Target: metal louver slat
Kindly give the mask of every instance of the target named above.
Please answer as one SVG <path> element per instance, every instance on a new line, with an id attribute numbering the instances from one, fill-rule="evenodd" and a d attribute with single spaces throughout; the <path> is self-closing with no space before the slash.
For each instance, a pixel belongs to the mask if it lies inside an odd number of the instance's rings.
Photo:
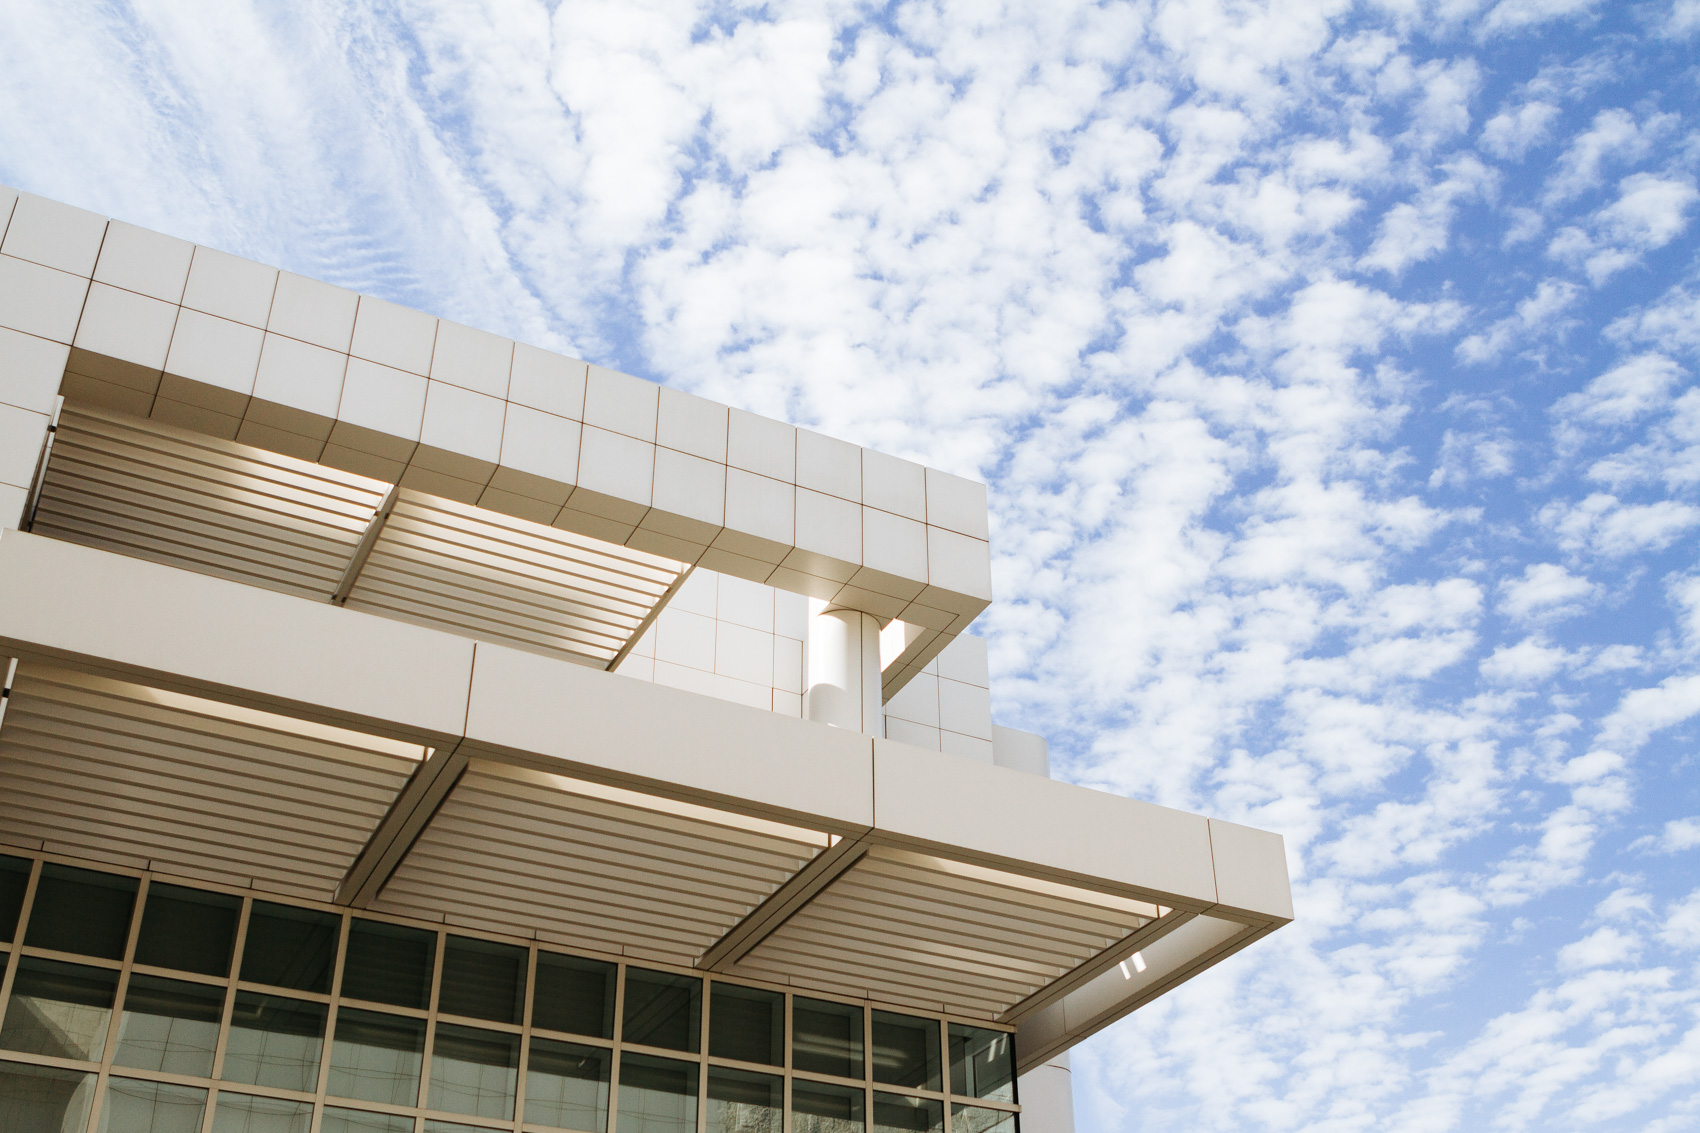
<path id="1" fill-rule="evenodd" d="M 271 453 L 101 411 L 68 405 L 62 413 L 34 524 L 35 532 L 304 596 L 324 597 L 335 583 L 386 487 L 376 481 Z"/>
<path id="2" fill-rule="evenodd" d="M 0 740 L 0 831 L 71 854 L 134 864 L 300 896 L 328 899 L 423 754 L 411 745 L 47 666 L 27 664 L 19 667 Z"/>
<path id="3" fill-rule="evenodd" d="M 312 599 L 345 599 L 349 607 L 605 669 L 628 648 L 680 582 L 688 564 L 411 491 L 398 493 L 394 507 L 378 517 L 392 486 L 366 477 L 106 410 L 68 403 L 62 414 L 31 529 L 41 534 Z"/>
<path id="4" fill-rule="evenodd" d="M 445 916 L 458 923 L 479 922 L 503 931 L 589 937 L 677 963 L 689 963 L 826 846 L 827 836 L 799 829 L 787 837 L 783 828 L 655 799 L 652 807 L 629 805 L 588 784 L 583 795 L 516 768 L 474 763 L 371 907 L 401 915 Z"/>
<path id="5" fill-rule="evenodd" d="M 737 973 L 769 979 L 805 976 L 851 993 L 921 1007 L 996 1016 L 1157 917 L 1157 906 L 1008 875 L 1002 883 L 994 870 L 942 862 L 887 847 L 874 847 L 853 867 L 741 960 Z"/>
<path id="6" fill-rule="evenodd" d="M 681 576 L 686 564 L 442 500 L 403 493 L 347 603 L 351 608 L 368 608 L 428 624 L 449 624 L 470 636 L 601 666 L 611 663 Z"/>

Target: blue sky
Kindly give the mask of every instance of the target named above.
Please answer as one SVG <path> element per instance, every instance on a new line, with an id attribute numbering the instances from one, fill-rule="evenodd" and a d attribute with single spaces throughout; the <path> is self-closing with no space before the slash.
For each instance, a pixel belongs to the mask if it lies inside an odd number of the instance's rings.
<path id="1" fill-rule="evenodd" d="M 997 603 L 987 617 L 998 719 L 1049 734 L 1062 773 L 1080 782 L 1281 831 L 1287 839 L 1299 921 L 1078 1050 L 1075 1091 L 1082 1130 L 1680 1130 L 1700 1127 L 1700 388 L 1699 1 L 1443 0 L 1139 3 L 696 4 L 679 2 L 288 4 L 12 0 L 0 15 L 0 180 L 546 345 L 990 482 Z"/>

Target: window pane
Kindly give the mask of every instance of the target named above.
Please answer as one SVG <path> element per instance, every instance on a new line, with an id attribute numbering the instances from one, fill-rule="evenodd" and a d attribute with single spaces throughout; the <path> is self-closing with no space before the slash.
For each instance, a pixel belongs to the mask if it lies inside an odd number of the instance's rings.
<path id="1" fill-rule="evenodd" d="M 327 1014 L 325 1005 L 251 992 L 237 992 L 221 1077 L 228 1081 L 311 1092 L 316 1088 Z"/>
<path id="2" fill-rule="evenodd" d="M 784 998 L 782 994 L 717 982 L 712 987 L 710 1018 L 710 1052 L 713 1056 L 772 1065 L 783 1063 L 783 1018 Z"/>
<path id="3" fill-rule="evenodd" d="M 0 1048 L 65 1058 L 99 1061 L 104 1053 L 106 1034 L 116 995 L 117 971 L 23 956 L 18 962 L 12 993 L 0 1031 Z"/>
<path id="4" fill-rule="evenodd" d="M 424 1125 L 424 1133 L 491 1133 L 490 1127 L 466 1125 L 461 1123 L 438 1120 L 427 1120 Z"/>
<path id="5" fill-rule="evenodd" d="M 11 941 L 14 937 L 23 902 L 26 892 L 31 862 L 25 859 L 0 854 L 0 942 Z"/>
<path id="6" fill-rule="evenodd" d="M 623 1054 L 621 1061 L 618 1122 L 619 1133 L 694 1133 L 696 1124 L 698 1064 L 635 1054 Z"/>
<path id="7" fill-rule="evenodd" d="M 794 1079 L 792 1083 L 792 1133 L 865 1133 L 865 1092 L 861 1089 Z"/>
<path id="8" fill-rule="evenodd" d="M 224 1000 L 224 988 L 133 974 L 126 991 L 114 1064 L 121 1066 L 204 1077 L 211 1074 Z"/>
<path id="9" fill-rule="evenodd" d="M 318 993 L 329 993 L 337 938 L 341 916 L 256 900 L 250 914 L 241 969 L 241 980 Z"/>
<path id="10" fill-rule="evenodd" d="M 520 947 L 469 938 L 449 936 L 446 943 L 439 1006 L 441 1012 L 506 1023 L 520 1023 L 523 1015 L 527 951 Z"/>
<path id="11" fill-rule="evenodd" d="M 873 1107 L 874 1133 L 940 1133 L 943 1128 L 943 1103 L 939 1100 L 875 1093 Z"/>
<path id="12" fill-rule="evenodd" d="M 513 1117 L 517 1086 L 520 1040 L 518 1035 L 439 1023 L 434 1044 L 428 1109 L 508 1120 Z"/>
<path id="13" fill-rule="evenodd" d="M 320 1133 L 413 1133 L 415 1120 L 411 1117 L 367 1112 L 327 1106 L 321 1118 Z"/>
<path id="14" fill-rule="evenodd" d="M 955 1133 L 1017 1133 L 1016 1117 L 1013 1113 L 957 1104 L 952 1108 L 952 1127 Z"/>
<path id="15" fill-rule="evenodd" d="M 961 1095 L 1014 1103 L 1013 1036 L 1007 1033 L 953 1023 L 949 1026 L 951 1070 L 951 1092 Z"/>
<path id="16" fill-rule="evenodd" d="M 701 979 L 628 967 L 626 974 L 623 1026 L 623 1041 L 695 1053 L 700 1049 L 701 1007 Z"/>
<path id="17" fill-rule="evenodd" d="M 212 1133 L 309 1133 L 313 1108 L 311 1103 L 220 1092 L 216 1103 Z"/>
<path id="18" fill-rule="evenodd" d="M 539 951 L 537 964 L 532 1021 L 534 1027 L 612 1039 L 617 968 L 614 964 Z"/>
<path id="19" fill-rule="evenodd" d="M 409 1106 L 417 1104 L 425 1027 L 425 1021 L 344 1007 L 338 1012 L 331 1062 L 328 1092 L 338 1096 Z"/>
<path id="20" fill-rule="evenodd" d="M 706 1121 L 708 1133 L 783 1133 L 783 1081 L 780 1077 L 726 1068 L 711 1068 L 708 1072 Z"/>
<path id="21" fill-rule="evenodd" d="M 527 1075 L 525 1122 L 591 1133 L 604 1133 L 607 1122 L 611 1053 L 605 1049 L 534 1038 L 531 1043 Z"/>
<path id="22" fill-rule="evenodd" d="M 826 1001 L 799 998 L 793 1000 L 793 1064 L 796 1069 L 851 1078 L 863 1078 L 863 1012 L 862 1007 Z"/>
<path id="23" fill-rule="evenodd" d="M 108 1080 L 99 1123 L 100 1133 L 199 1133 L 207 1095 L 206 1089 L 116 1078 Z"/>
<path id="24" fill-rule="evenodd" d="M 0 1129 L 52 1133 L 81 1133 L 85 1130 L 96 1081 L 95 1074 L 59 1069 L 0 1062 Z"/>
<path id="25" fill-rule="evenodd" d="M 940 1026 L 939 1021 L 879 1011 L 872 1012 L 872 1067 L 874 1081 L 907 1087 L 935 1090 L 941 1090 L 940 1059 Z"/>
<path id="26" fill-rule="evenodd" d="M 123 959 L 138 885 L 138 879 L 45 863 L 30 914 L 25 943 L 31 946 L 116 960 Z"/>
<path id="27" fill-rule="evenodd" d="M 155 883 L 149 885 L 135 956 L 137 963 L 222 977 L 228 976 L 241 902 L 236 896 Z"/>
<path id="28" fill-rule="evenodd" d="M 366 1000 L 419 1009 L 428 1008 L 437 934 L 428 931 L 355 918 L 352 922 L 348 939 L 341 992 L 342 997 Z"/>

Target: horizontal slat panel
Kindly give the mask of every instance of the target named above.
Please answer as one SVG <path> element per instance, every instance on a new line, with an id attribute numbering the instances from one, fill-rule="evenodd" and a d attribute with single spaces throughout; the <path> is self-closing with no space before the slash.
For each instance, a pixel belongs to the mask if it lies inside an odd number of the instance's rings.
<path id="1" fill-rule="evenodd" d="M 34 524 L 36 532 L 302 596 L 329 597 L 386 488 L 364 477 L 115 414 L 68 405 L 62 413 Z"/>
<path id="2" fill-rule="evenodd" d="M 18 671 L 0 740 L 0 827 L 52 841 L 95 859 L 144 858 L 164 870 L 251 878 L 260 889 L 325 898 L 334 889 L 416 765 L 393 741 L 373 739 L 371 749 L 354 744 L 355 735 L 305 723 L 293 732 L 286 720 L 82 674 L 26 664 Z"/>
<path id="3" fill-rule="evenodd" d="M 61 416 L 33 530 L 53 537 L 304 597 L 330 600 L 391 486 L 369 478 L 101 409 L 68 405 Z M 366 559 L 347 605 L 473 638 L 603 667 L 619 654 L 686 568 L 682 563 L 435 497 L 403 491 Z"/>
<path id="4" fill-rule="evenodd" d="M 925 857 L 876 847 L 751 952 L 736 966 L 740 974 L 836 988 L 918 1008 L 948 1005 L 950 1009 L 993 1018 L 1148 922 L 1150 918 L 1117 905 L 1115 898 L 1070 900 L 1071 891 L 1054 886 L 1023 887 L 1023 880 L 1010 874 L 1003 884 L 992 871 L 952 872 L 946 862 L 929 869 Z"/>
<path id="5" fill-rule="evenodd" d="M 439 499 L 403 493 L 350 597 L 348 604 L 430 624 L 444 624 L 475 638 L 605 664 L 614 658 L 684 569 L 684 564 Z"/>
<path id="6" fill-rule="evenodd" d="M 807 841 L 739 827 L 733 815 L 720 822 L 578 794 L 474 766 L 459 783 L 382 892 L 374 907 L 394 913 L 476 920 L 524 935 L 542 932 L 602 941 L 602 948 L 624 948 L 689 964 L 813 857 L 820 847 Z"/>

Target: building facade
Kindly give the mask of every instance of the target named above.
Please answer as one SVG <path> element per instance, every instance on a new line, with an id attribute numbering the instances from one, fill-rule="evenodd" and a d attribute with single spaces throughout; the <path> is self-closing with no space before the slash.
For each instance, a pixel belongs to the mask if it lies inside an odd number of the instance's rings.
<path id="1" fill-rule="evenodd" d="M 1054 1133 L 1069 1129 L 1068 1048 L 1292 918 L 1279 836 L 1049 780 L 1044 740 L 993 724 L 984 643 L 966 630 L 992 599 L 984 486 L 648 382 L 25 193 L 0 188 L 0 1087 L 0 1129 L 115 1133 L 574 1130 L 584 1133 Z"/>

